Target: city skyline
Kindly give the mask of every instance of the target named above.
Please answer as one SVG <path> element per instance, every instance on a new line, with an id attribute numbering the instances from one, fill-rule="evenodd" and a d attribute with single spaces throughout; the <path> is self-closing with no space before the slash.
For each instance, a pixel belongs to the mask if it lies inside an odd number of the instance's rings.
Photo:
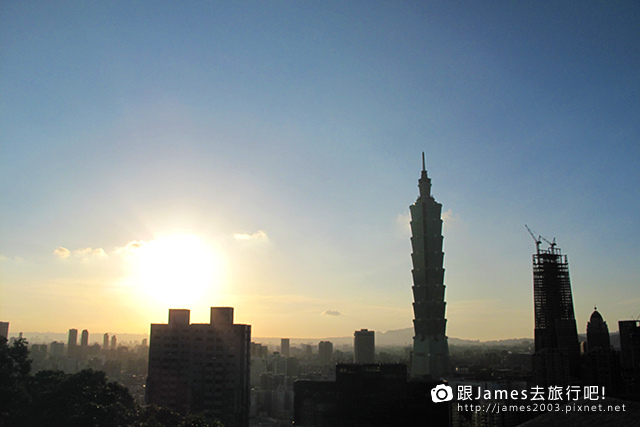
<path id="1" fill-rule="evenodd" d="M 232 4 L 213 2 L 179 5 L 163 2 L 95 4 L 1 4 L 0 147 L 0 320 L 11 322 L 11 331 L 63 332 L 73 328 L 113 332 L 149 333 L 149 324 L 165 320 L 167 309 L 191 309 L 196 323 L 205 323 L 208 306 L 234 306 L 239 323 L 252 324 L 254 336 L 325 338 L 350 335 L 363 328 L 382 332 L 412 327 L 411 252 L 408 205 L 414 202 L 421 152 L 425 152 L 435 197 L 443 207 L 448 336 L 480 340 L 533 337 L 532 243 L 523 224 L 550 239 L 555 237 L 570 261 L 577 330 L 583 332 L 595 305 L 612 326 L 639 316 L 638 277 L 640 181 L 640 96 L 639 4 L 629 1 L 608 5 L 595 2 L 566 2 L 550 5 L 459 2 L 412 4 L 369 2 L 306 4 L 283 2 Z"/>

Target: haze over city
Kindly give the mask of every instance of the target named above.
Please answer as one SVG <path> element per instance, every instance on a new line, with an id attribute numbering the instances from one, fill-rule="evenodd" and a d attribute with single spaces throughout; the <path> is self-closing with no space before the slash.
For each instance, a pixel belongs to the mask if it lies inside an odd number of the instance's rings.
<path id="1" fill-rule="evenodd" d="M 11 321 L 11 331 L 63 332 L 73 327 L 98 332 L 148 333 L 150 323 L 166 323 L 168 308 L 191 308 L 191 322 L 208 322 L 209 306 L 235 306 L 235 323 L 252 324 L 252 336 L 326 337 L 347 336 L 362 328 L 384 332 L 413 326 L 409 207 L 416 199 L 423 150 L 435 198 L 443 205 L 447 336 L 485 340 L 534 336 L 531 258 L 536 246 L 523 225 L 552 240 L 568 255 L 578 331 L 582 333 L 595 304 L 615 332 L 617 320 L 640 317 L 639 260 L 640 58 L 640 6 L 635 2 L 368 2 L 187 2 L 127 2 L 85 3 L 5 2 L 0 5 L 0 145 L 0 320 Z"/>

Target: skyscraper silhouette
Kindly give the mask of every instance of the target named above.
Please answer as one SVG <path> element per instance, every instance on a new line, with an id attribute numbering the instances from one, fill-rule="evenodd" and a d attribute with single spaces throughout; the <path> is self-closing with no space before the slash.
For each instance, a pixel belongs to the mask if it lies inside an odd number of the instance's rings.
<path id="1" fill-rule="evenodd" d="M 83 359 L 86 357 L 88 350 L 89 333 L 87 329 L 83 330 L 81 334 L 80 355 Z"/>
<path id="2" fill-rule="evenodd" d="M 76 329 L 69 329 L 68 336 L 68 338 L 67 353 L 69 357 L 75 357 L 77 354 L 77 342 L 78 330 Z"/>
<path id="3" fill-rule="evenodd" d="M 9 323 L 10 322 L 0 322 L 0 337 L 4 337 L 4 338 L 8 339 Z"/>
<path id="4" fill-rule="evenodd" d="M 620 337 L 620 344 L 622 356 L 622 367 L 625 378 L 630 379 L 634 379 L 636 391 L 640 391 L 639 383 L 640 384 L 640 320 L 625 320 L 618 322 Z"/>
<path id="5" fill-rule="evenodd" d="M 281 353 L 283 357 L 289 357 L 290 351 L 290 339 L 288 338 L 282 338 L 281 341 L 281 349 L 280 353 Z"/>
<path id="6" fill-rule="evenodd" d="M 318 347 L 318 353 L 321 363 L 328 363 L 331 361 L 333 354 L 333 346 L 332 342 L 328 341 L 320 341 Z"/>
<path id="7" fill-rule="evenodd" d="M 608 327 L 601 314 L 597 310 L 594 306 L 594 310 L 587 325 L 587 346 L 588 350 L 592 350 L 599 348 L 609 349 L 611 347 Z"/>
<path id="8" fill-rule="evenodd" d="M 620 354 L 611 346 L 608 327 L 601 314 L 595 308 L 587 325 L 587 343 L 586 347 L 587 351 L 582 355 L 582 368 L 581 372 L 583 384 L 588 385 L 594 385 L 605 387 L 608 392 L 616 392 L 622 389 L 622 382 L 620 362 Z"/>
<path id="9" fill-rule="evenodd" d="M 533 256 L 534 301 L 535 321 L 535 351 L 533 360 L 534 376 L 534 382 L 543 385 L 564 385 L 580 377 L 580 351 L 573 305 L 567 257 L 552 242 L 548 250 L 540 249 L 540 243 L 538 239 L 536 252 Z"/>
<path id="10" fill-rule="evenodd" d="M 422 153 L 422 172 L 418 183 L 419 196 L 415 203 L 410 206 L 411 217 L 412 247 L 414 311 L 414 328 L 415 332 L 411 365 L 411 375 L 415 377 L 425 377 L 438 378 L 448 375 L 450 371 L 450 362 L 446 326 L 444 292 L 445 294 L 443 261 L 444 255 L 442 248 L 443 242 L 441 213 L 442 205 L 436 201 L 431 194 L 431 181 L 426 172 L 424 153 Z"/>
<path id="11" fill-rule="evenodd" d="M 359 331 L 355 331 L 354 336 L 354 363 L 370 364 L 375 362 L 375 332 L 367 329 L 362 329 Z"/>

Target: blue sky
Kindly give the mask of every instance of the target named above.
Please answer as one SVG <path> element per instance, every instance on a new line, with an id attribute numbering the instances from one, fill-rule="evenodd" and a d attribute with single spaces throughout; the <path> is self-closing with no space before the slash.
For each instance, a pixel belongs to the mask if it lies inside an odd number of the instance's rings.
<path id="1" fill-rule="evenodd" d="M 25 2 L 11 1 L 0 4 L 0 318 L 11 323 L 11 331 L 63 331 L 71 327 L 99 332 L 145 332 L 149 323 L 165 321 L 167 309 L 179 303 L 192 310 L 192 320 L 206 321 L 208 305 L 235 305 L 237 321 L 253 324 L 253 335 L 305 337 L 346 336 L 363 327 L 382 331 L 412 326 L 408 206 L 416 200 L 421 151 L 425 151 L 435 198 L 444 205 L 448 334 L 459 338 L 490 339 L 533 336 L 531 255 L 535 247 L 523 224 L 558 243 L 569 258 L 578 330 L 583 332 L 594 303 L 614 331 L 618 320 L 639 316 L 640 104 L 640 8 L 636 2 L 537 2 L 531 1 L 363 2 Z M 126 250 L 164 240 L 164 263 L 187 269 L 185 241 L 168 236 L 196 236 L 215 257 L 215 282 L 196 292 L 174 275 L 173 293 L 158 301 L 150 287 L 140 286 L 139 261 Z"/>

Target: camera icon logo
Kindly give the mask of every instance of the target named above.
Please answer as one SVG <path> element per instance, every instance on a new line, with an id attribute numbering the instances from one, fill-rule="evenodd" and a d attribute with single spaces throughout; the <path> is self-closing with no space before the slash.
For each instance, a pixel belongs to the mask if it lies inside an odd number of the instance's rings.
<path id="1" fill-rule="evenodd" d="M 431 397 L 433 402 L 436 403 L 449 401 L 453 399 L 453 392 L 451 387 L 443 384 L 435 386 L 431 391 Z"/>

